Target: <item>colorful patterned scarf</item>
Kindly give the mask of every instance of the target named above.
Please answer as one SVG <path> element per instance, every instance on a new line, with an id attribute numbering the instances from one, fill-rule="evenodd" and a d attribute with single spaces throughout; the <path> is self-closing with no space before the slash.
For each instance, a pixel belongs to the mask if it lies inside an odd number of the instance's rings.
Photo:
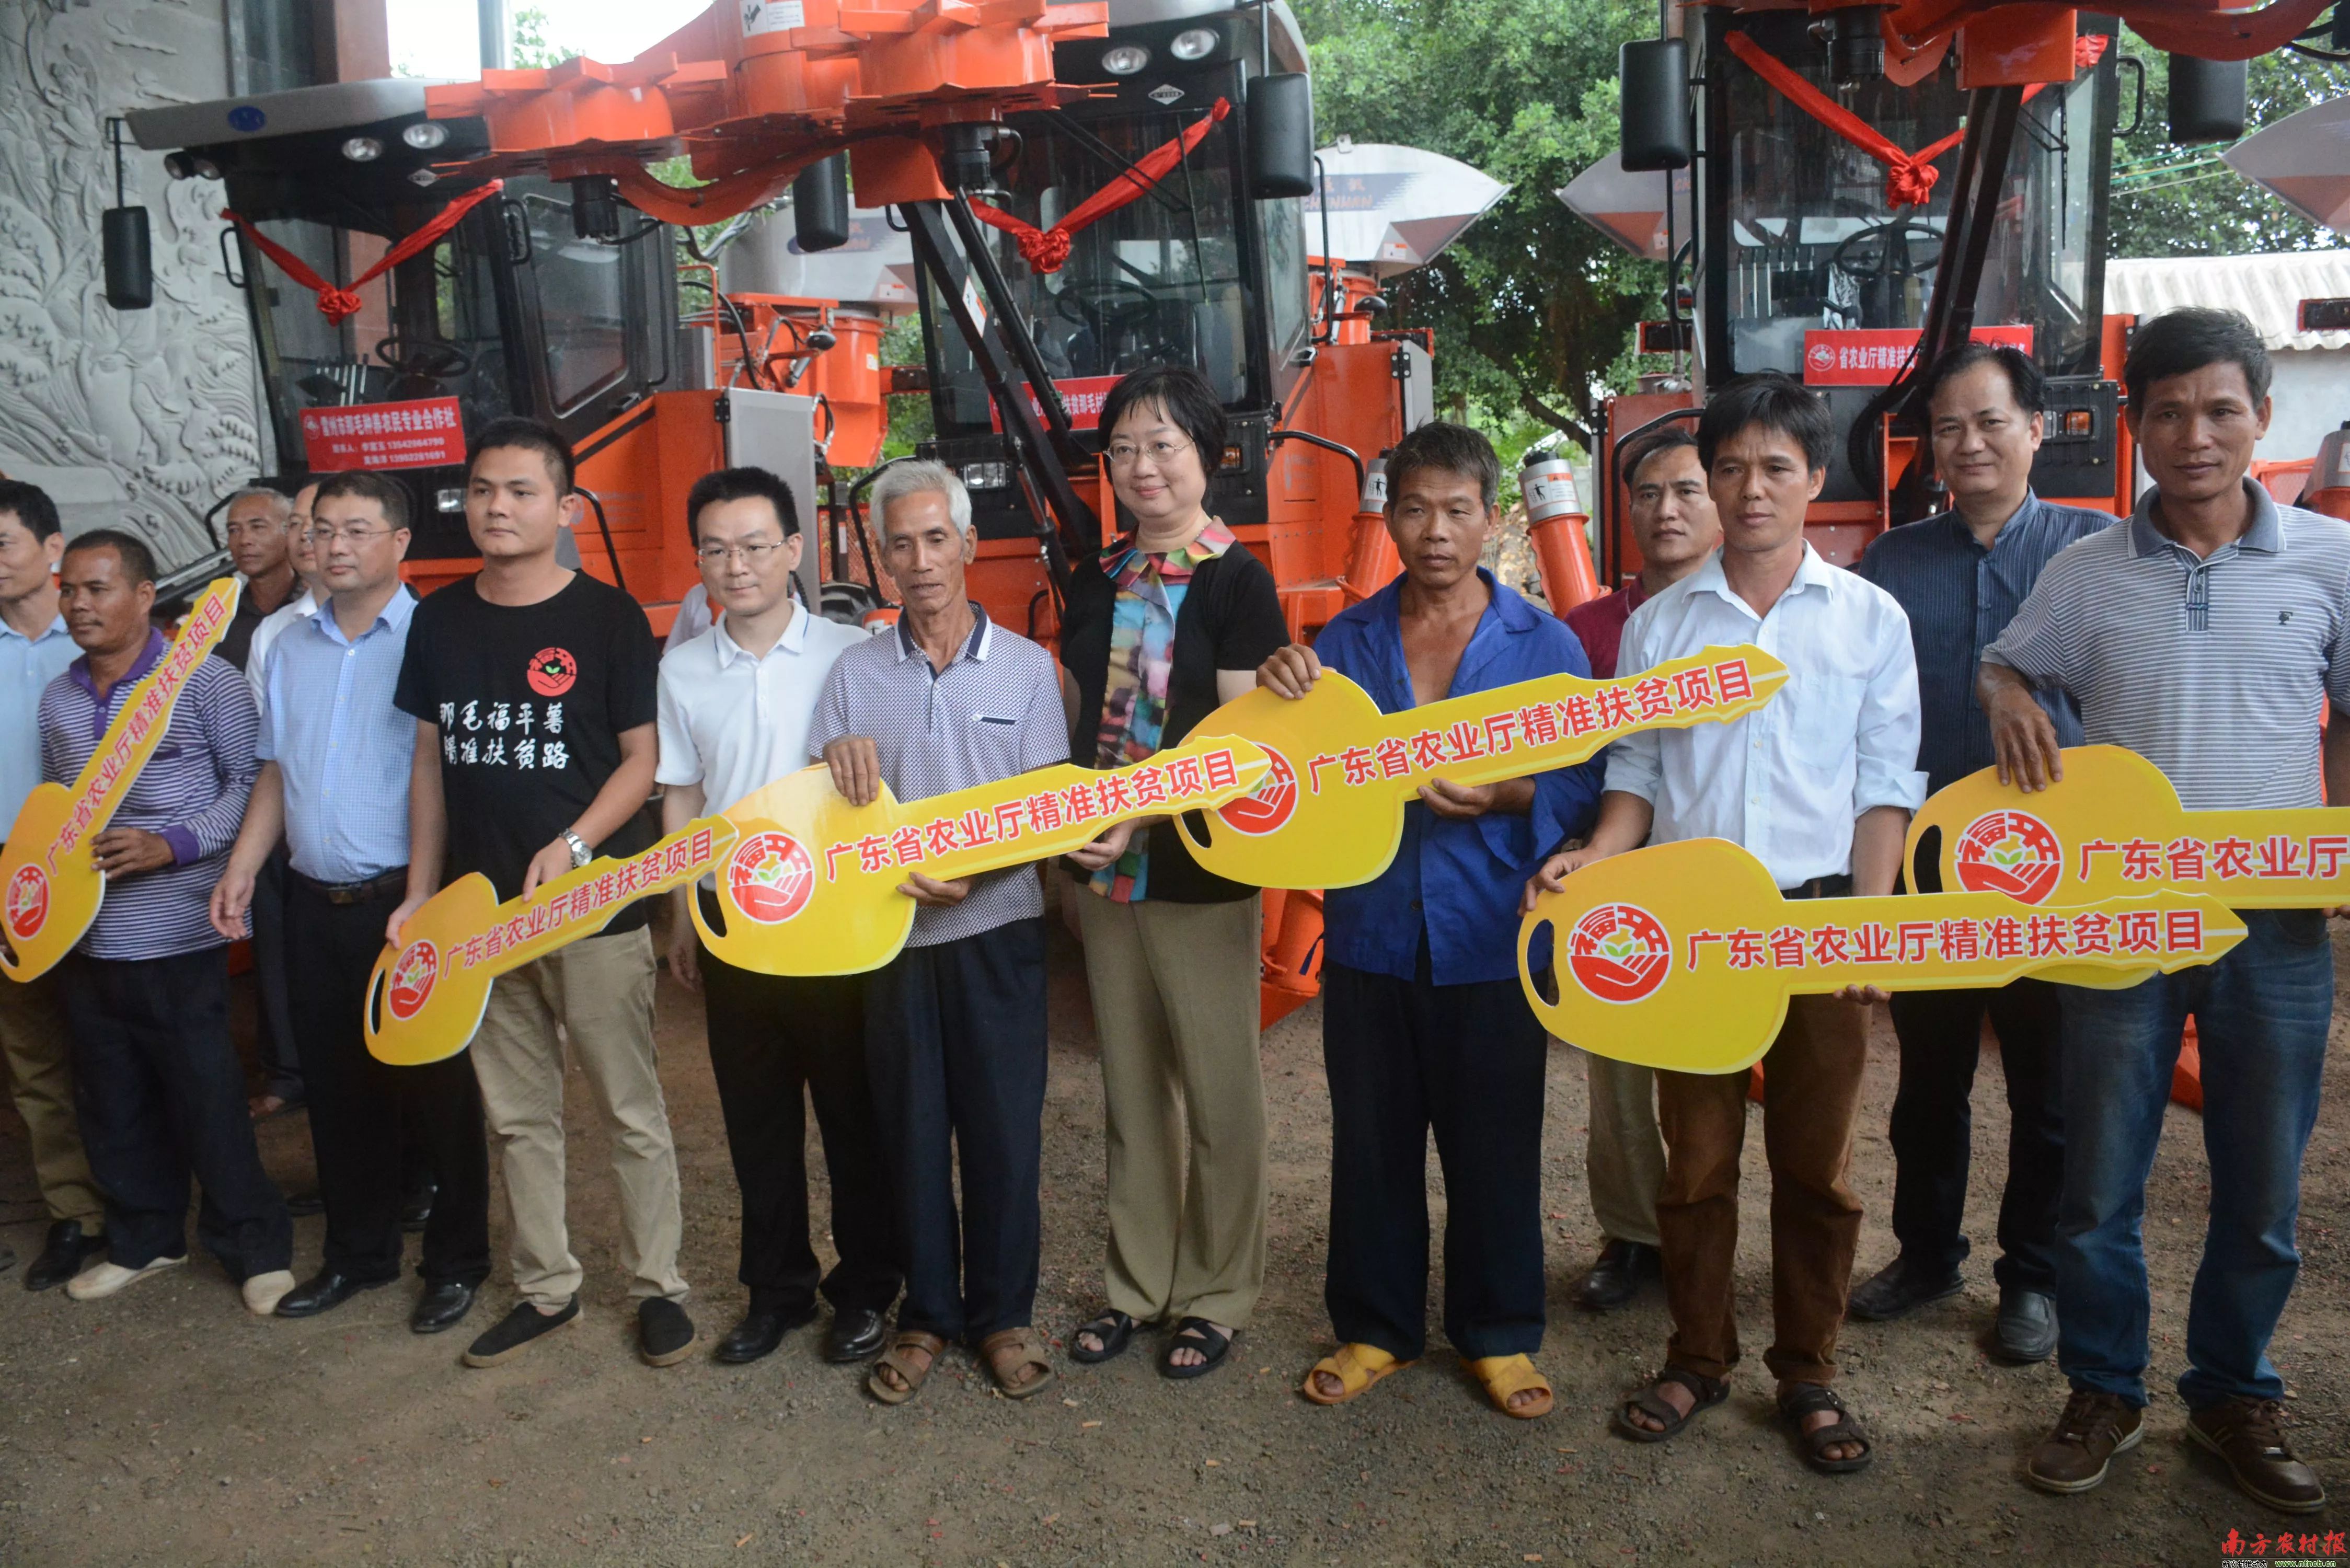
<path id="1" fill-rule="evenodd" d="M 1129 536 L 1105 549 L 1101 566 L 1117 587 L 1107 671 L 1097 742 L 1097 765 L 1107 769 L 1146 760 L 1159 749 L 1166 717 L 1176 622 L 1192 576 L 1201 565 L 1222 555 L 1238 542 L 1222 523 L 1211 518 L 1189 545 L 1159 556 L 1142 551 Z M 1090 884 L 1093 892 L 1125 903 L 1147 898 L 1147 833 L 1138 833 L 1118 862 L 1095 873 Z"/>

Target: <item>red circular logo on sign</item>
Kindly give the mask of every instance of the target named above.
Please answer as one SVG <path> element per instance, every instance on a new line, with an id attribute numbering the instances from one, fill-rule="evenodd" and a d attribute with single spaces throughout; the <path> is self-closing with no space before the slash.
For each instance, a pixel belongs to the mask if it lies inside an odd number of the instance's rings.
<path id="1" fill-rule="evenodd" d="M 8 929 L 18 940 L 31 940 L 45 925 L 49 905 L 49 885 L 47 877 L 36 865 L 28 864 L 19 867 L 10 879 L 5 891 L 5 917 Z"/>
<path id="2" fill-rule="evenodd" d="M 438 950 L 431 941 L 419 939 L 400 951 L 390 975 L 386 997 L 392 1017 L 403 1023 L 411 1020 L 424 1008 L 437 980 L 440 964 Z"/>
<path id="3" fill-rule="evenodd" d="M 1218 817 L 1238 832 L 1253 836 L 1268 836 L 1284 826 L 1293 815 L 1298 798 L 1295 774 L 1285 757 L 1270 746 L 1263 747 L 1270 764 L 1267 774 L 1253 791 L 1225 805 L 1218 810 Z"/>
<path id="4" fill-rule="evenodd" d="M 1978 817 L 1960 836 L 1956 854 L 1956 873 L 1960 886 L 1968 891 L 2000 893 L 2029 904 L 2039 904 L 2054 891 L 2063 873 L 2064 853 L 2060 840 L 2043 820 L 2022 811 L 2001 810 Z"/>
<path id="5" fill-rule="evenodd" d="M 577 678 L 577 664 L 567 649 L 550 647 L 540 650 L 530 659 L 526 672 L 528 682 L 532 689 L 543 697 L 553 698 L 561 696 L 572 687 Z"/>
<path id="6" fill-rule="evenodd" d="M 1835 361 L 1835 350 L 1828 343 L 1814 344 L 1808 351 L 1807 359 L 1813 369 L 1824 372 L 1834 369 Z"/>
<path id="7" fill-rule="evenodd" d="M 736 848 L 728 865 L 728 888 L 734 906 L 750 919 L 764 924 L 780 924 L 791 920 L 805 909 L 813 893 L 813 861 L 806 848 L 786 833 L 769 832 L 750 836 Z"/>
<path id="8" fill-rule="evenodd" d="M 1651 995 L 1664 982 L 1670 967 L 1671 942 L 1662 925 L 1648 913 L 1634 905 L 1607 904 L 1589 910 L 1577 922 L 1566 941 L 1566 965 L 1583 989 L 1600 1001 L 1614 1003 L 1632 1003 Z"/>

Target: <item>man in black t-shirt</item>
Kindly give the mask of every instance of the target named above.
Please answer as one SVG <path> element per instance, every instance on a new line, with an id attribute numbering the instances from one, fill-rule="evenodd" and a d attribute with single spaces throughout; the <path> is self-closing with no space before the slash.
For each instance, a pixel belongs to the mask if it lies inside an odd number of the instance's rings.
<path id="1" fill-rule="evenodd" d="M 443 871 L 488 876 L 501 900 L 526 894 L 600 854 L 625 857 L 650 846 L 654 833 L 640 813 L 655 777 L 658 649 L 642 609 L 620 590 L 556 563 L 556 540 L 578 512 L 569 444 L 536 421 L 504 418 L 483 430 L 470 457 L 466 517 L 484 570 L 430 597 L 415 611 L 395 702 L 420 725 L 411 800 L 411 880 L 389 937 L 441 886 Z M 678 1168 L 655 1063 L 651 1029 L 655 966 L 644 904 L 625 909 L 603 931 L 497 979 L 471 1050 L 489 1125 L 499 1142 L 513 1225 L 511 1255 L 520 1303 L 464 1353 L 467 1366 L 495 1365 L 577 1316 L 582 1268 L 570 1251 L 565 1216 L 564 1038 L 581 1067 L 606 1120 L 622 1210 L 621 1259 L 638 1304 L 641 1355 L 656 1366 L 683 1359 L 695 1339 L 676 1264 L 681 1228 Z"/>

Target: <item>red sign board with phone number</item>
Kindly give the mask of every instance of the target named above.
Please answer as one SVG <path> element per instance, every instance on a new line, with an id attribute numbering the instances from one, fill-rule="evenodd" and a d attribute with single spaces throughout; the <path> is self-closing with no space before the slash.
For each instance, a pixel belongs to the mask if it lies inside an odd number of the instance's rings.
<path id="1" fill-rule="evenodd" d="M 465 457 L 465 442 L 458 399 L 448 397 L 380 404 L 306 409 L 299 411 L 309 468 L 314 473 L 360 469 L 402 469 L 463 464 Z"/>
<path id="2" fill-rule="evenodd" d="M 1913 329 L 1807 329 L 1804 335 L 1804 381 L 1812 386 L 1889 386 L 1908 362 L 1920 333 Z M 2033 345 L 2033 328 L 2028 324 L 1975 327 L 1970 336 L 1977 342 L 2011 345 L 2030 354 Z"/>

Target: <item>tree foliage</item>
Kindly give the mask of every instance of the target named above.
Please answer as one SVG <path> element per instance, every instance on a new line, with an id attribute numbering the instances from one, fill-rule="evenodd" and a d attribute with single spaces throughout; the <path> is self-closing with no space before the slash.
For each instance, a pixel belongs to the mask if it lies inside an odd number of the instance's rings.
<path id="1" fill-rule="evenodd" d="M 1489 425 L 1538 419 L 1589 445 L 1600 383 L 1622 380 L 1632 325 L 1660 309 L 1661 268 L 1632 257 L 1565 207 L 1555 192 L 1617 145 L 1617 46 L 1657 30 L 1654 5 L 1632 0 L 1301 0 L 1296 11 L 1312 51 L 1318 140 L 1402 143 L 1454 157 L 1512 186 L 1508 194 L 1432 265 L 1408 275 L 1392 294 L 1395 324 L 1436 329 L 1439 401 L 1477 407 Z"/>
<path id="2" fill-rule="evenodd" d="M 2328 248 L 2341 244 L 2340 237 L 2312 223 L 2219 160 L 2217 148 L 2183 148 L 2168 141 L 2168 57 L 2132 35 L 2127 52 L 2147 62 L 2145 109 L 2133 133 L 2116 141 L 2110 235 L 2115 256 L 2222 254 Z M 2350 90 L 2350 67 L 2281 51 L 2251 61 L 2248 77 L 2248 133 Z M 2135 91 L 2126 74 L 2123 83 L 2123 112 L 2126 124 Z"/>

